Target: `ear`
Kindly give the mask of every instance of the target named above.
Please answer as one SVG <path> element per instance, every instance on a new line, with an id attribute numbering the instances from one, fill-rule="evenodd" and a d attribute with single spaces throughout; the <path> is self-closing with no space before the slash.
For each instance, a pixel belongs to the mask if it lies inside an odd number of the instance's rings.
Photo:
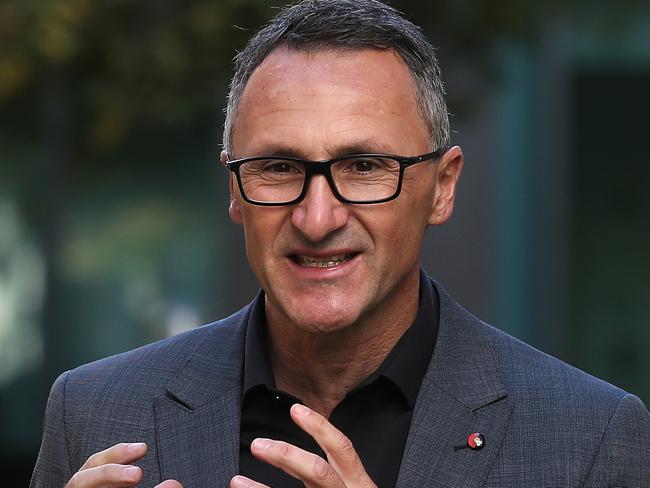
<path id="1" fill-rule="evenodd" d="M 463 164 L 463 153 L 459 146 L 454 146 L 444 153 L 437 164 L 436 173 L 436 187 L 432 204 L 432 209 L 429 220 L 429 225 L 440 225 L 446 222 L 452 216 L 457 183 L 461 173 Z"/>
<path id="2" fill-rule="evenodd" d="M 228 153 L 224 150 L 222 150 L 220 154 L 220 162 L 225 165 L 225 164 L 228 160 Z"/>
<path id="3" fill-rule="evenodd" d="M 231 173 L 229 176 L 229 183 L 230 197 L 229 208 L 228 212 L 230 217 L 233 222 L 239 225 L 242 225 L 242 218 L 239 200 L 238 199 L 238 189 L 236 183 L 236 179 L 235 175 Z M 220 155 L 220 160 L 222 164 L 226 163 L 228 159 L 227 151 L 223 150 Z"/>

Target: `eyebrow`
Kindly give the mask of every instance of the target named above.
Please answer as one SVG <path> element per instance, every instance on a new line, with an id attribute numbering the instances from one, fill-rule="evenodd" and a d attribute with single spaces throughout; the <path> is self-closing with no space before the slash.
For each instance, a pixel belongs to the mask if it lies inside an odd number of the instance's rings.
<path id="1" fill-rule="evenodd" d="M 355 154 L 367 154 L 378 153 L 393 154 L 390 148 L 386 145 L 376 140 L 367 138 L 363 140 L 355 141 L 336 146 L 328 152 L 330 156 L 326 159 Z M 292 146 L 271 143 L 267 145 L 262 145 L 261 150 L 255 150 L 253 154 L 245 156 L 274 156 L 293 157 L 303 159 L 308 159 L 303 149 Z M 236 157 L 245 157 L 239 155 Z"/>
<path id="2" fill-rule="evenodd" d="M 382 153 L 393 154 L 394 150 L 389 147 L 385 144 L 373 139 L 366 139 L 353 142 L 336 147 L 336 149 L 333 153 L 333 157 L 351 154 L 376 153 Z"/>

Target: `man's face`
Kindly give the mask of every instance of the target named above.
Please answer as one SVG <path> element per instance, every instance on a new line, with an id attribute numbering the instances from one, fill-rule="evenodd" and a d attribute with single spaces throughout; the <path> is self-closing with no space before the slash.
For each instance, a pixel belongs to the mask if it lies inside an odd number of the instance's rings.
<path id="1" fill-rule="evenodd" d="M 420 248 L 427 224 L 440 224 L 448 218 L 453 204 L 453 191 L 462 161 L 460 150 L 454 147 L 437 164 L 425 162 L 406 169 L 400 197 L 382 204 L 363 205 L 345 204 L 337 201 L 323 175 L 313 176 L 305 199 L 297 204 L 279 207 L 254 206 L 243 201 L 233 175 L 230 214 L 235 223 L 243 225 L 249 262 L 267 296 L 266 308 L 269 319 L 289 322 L 303 331 L 325 333 L 342 329 L 363 320 L 390 317 L 385 313 L 417 300 Z M 418 112 L 411 77 L 407 67 L 393 51 L 366 49 L 347 52 L 301 52 L 278 48 L 270 54 L 251 76 L 240 103 L 231 150 L 232 158 L 267 155 L 295 156 L 315 160 L 356 153 L 386 153 L 407 156 L 423 154 L 431 151 L 429 134 Z"/>

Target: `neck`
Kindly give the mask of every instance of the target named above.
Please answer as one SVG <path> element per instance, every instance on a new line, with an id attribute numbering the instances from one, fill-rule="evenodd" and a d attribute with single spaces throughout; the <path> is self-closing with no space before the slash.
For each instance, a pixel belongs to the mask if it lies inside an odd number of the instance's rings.
<path id="1" fill-rule="evenodd" d="M 329 333 L 311 331 L 292 323 L 267 301 L 266 306 L 270 340 L 270 358 L 276 384 L 279 388 L 299 398 L 309 407 L 327 417 L 349 392 L 377 369 L 415 319 L 418 310 L 419 272 L 405 288 L 407 292 L 384 300 L 381 305 L 354 323 Z"/>

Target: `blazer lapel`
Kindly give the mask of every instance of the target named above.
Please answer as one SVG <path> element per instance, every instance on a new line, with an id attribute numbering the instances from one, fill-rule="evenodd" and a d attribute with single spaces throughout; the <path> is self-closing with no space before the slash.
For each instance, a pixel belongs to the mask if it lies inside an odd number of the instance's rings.
<path id="1" fill-rule="evenodd" d="M 503 439 L 512 410 L 512 403 L 508 398 L 499 376 L 497 360 L 491 346 L 487 327 L 457 304 L 449 297 L 442 287 L 434 283 L 440 298 L 440 319 L 438 336 L 433 356 L 418 395 L 398 479 L 397 486 L 406 488 L 416 486 L 455 488 L 475 488 L 483 485 L 495 460 Z M 471 450 L 467 444 L 468 435 L 475 432 L 482 433 L 486 441 L 481 449 Z"/>
<path id="2" fill-rule="evenodd" d="M 513 407 L 499 377 L 496 357 L 490 344 L 491 337 L 486 326 L 453 301 L 439 285 L 435 284 L 440 300 L 440 325 L 435 350 L 418 395 L 397 483 L 398 487 L 409 488 L 415 486 L 455 488 L 475 488 L 484 484 L 501 445 Z M 244 341 L 250 306 L 214 326 L 208 339 L 202 342 L 168 387 L 167 396 L 156 398 L 154 405 L 156 420 L 156 437 L 162 479 L 179 479 L 185 488 L 224 487 L 238 471 L 239 431 Z M 485 446 L 479 450 L 465 449 L 468 434 L 479 431 L 485 438 Z"/>
<path id="3" fill-rule="evenodd" d="M 207 340 L 203 341 L 168 387 L 167 396 L 156 398 L 154 404 L 156 423 L 156 438 L 162 479 L 175 479 L 181 482 L 185 488 L 227 487 L 229 481 L 238 471 L 239 435 L 242 372 L 245 331 L 248 320 L 249 311 L 248 307 L 232 317 L 209 327 L 213 329 Z"/>

